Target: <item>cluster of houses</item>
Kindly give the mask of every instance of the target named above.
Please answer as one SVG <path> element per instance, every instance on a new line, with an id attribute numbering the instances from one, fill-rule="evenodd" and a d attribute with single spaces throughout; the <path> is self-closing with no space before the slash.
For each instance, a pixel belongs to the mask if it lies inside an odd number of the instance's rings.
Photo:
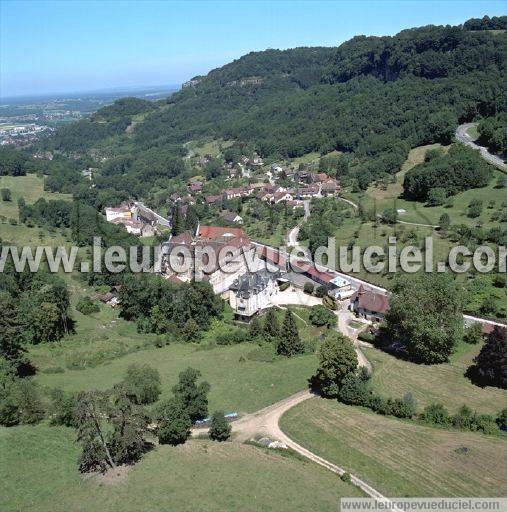
<path id="1" fill-rule="evenodd" d="M 105 207 L 105 213 L 107 222 L 124 226 L 127 231 L 134 235 L 144 237 L 149 236 L 153 236 L 157 230 L 157 226 L 170 227 L 170 221 L 147 207 L 143 203 L 136 201 L 124 203 L 117 207 Z"/>
<path id="2" fill-rule="evenodd" d="M 255 245 L 240 227 L 226 227 L 203 225 L 198 225 L 194 233 L 188 231 L 176 236 L 172 236 L 163 246 L 163 272 L 166 278 L 176 281 L 189 282 L 197 277 L 210 283 L 215 294 L 221 295 L 224 299 L 228 299 L 237 317 L 246 320 L 271 306 L 273 296 L 279 292 L 279 283 L 290 282 L 295 286 L 301 286 L 301 282 L 292 281 L 291 275 L 295 273 L 286 268 L 286 260 L 276 250 L 268 247 Z M 302 268 L 294 269 L 298 275 L 315 283 L 326 287 L 328 295 L 337 301 L 350 300 L 350 309 L 359 316 L 381 323 L 389 306 L 389 296 L 360 287 L 357 291 L 353 289 L 350 281 L 330 271 L 322 271 L 305 261 L 298 261 L 292 264 Z M 224 264 L 234 262 L 234 272 L 224 270 Z M 188 256 L 191 264 L 181 271 L 184 261 Z M 204 264 L 202 270 L 195 265 L 199 259 Z M 251 268 L 252 262 L 257 262 L 257 268 Z M 266 268 L 266 262 L 271 265 L 270 272 Z M 248 260 L 249 268 L 245 265 Z"/>

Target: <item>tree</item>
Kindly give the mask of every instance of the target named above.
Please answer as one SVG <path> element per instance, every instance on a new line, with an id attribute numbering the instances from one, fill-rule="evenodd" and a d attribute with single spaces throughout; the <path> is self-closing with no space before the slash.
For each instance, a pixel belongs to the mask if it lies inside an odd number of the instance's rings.
<path id="1" fill-rule="evenodd" d="M 316 305 L 311 308 L 310 312 L 309 319 L 312 324 L 316 326 L 323 326 L 325 325 L 329 328 L 335 326 L 337 322 L 337 318 L 335 314 L 331 311 L 325 307 L 321 305 Z"/>
<path id="2" fill-rule="evenodd" d="M 278 337 L 277 348 L 277 353 L 287 357 L 291 357 L 304 352 L 304 345 L 300 339 L 298 329 L 294 319 L 293 312 L 289 309 L 287 309 L 285 314 L 283 323 Z"/>
<path id="3" fill-rule="evenodd" d="M 110 450 L 116 464 L 121 464 L 130 463 L 138 460 L 146 449 L 145 435 L 146 435 L 149 422 L 149 418 L 145 410 L 131 399 L 130 391 L 119 385 L 113 391 L 111 397 L 112 401 L 109 418 L 112 429 L 109 439 Z"/>
<path id="4" fill-rule="evenodd" d="M 75 411 L 76 407 L 76 396 L 72 393 L 66 392 L 59 388 L 55 388 L 50 392 L 51 403 L 49 411 L 50 423 L 52 425 L 61 425 L 69 427 L 76 427 Z"/>
<path id="5" fill-rule="evenodd" d="M 355 372 L 358 366 L 358 359 L 351 340 L 342 334 L 337 332 L 332 332 L 327 335 L 325 340 L 318 351 L 319 365 L 316 373 L 311 380 L 312 385 L 318 389 L 324 397 L 330 398 L 334 398 L 338 397 L 340 389 L 346 377 Z"/>
<path id="6" fill-rule="evenodd" d="M 11 190 L 7 188 L 2 188 L 1 190 L 0 188 L 0 193 L 2 201 L 8 202 L 12 200 Z"/>
<path id="7" fill-rule="evenodd" d="M 175 398 L 179 400 L 187 412 L 192 422 L 204 419 L 208 414 L 208 400 L 207 396 L 211 387 L 206 381 L 196 384 L 202 373 L 194 368 L 188 368 L 179 374 L 179 383 L 173 387 L 173 391 Z"/>
<path id="8" fill-rule="evenodd" d="M 76 305 L 76 310 L 80 312 L 85 315 L 89 315 L 100 311 L 99 305 L 95 302 L 89 297 L 85 296 L 86 297 L 80 297 Z"/>
<path id="9" fill-rule="evenodd" d="M 472 344 L 476 344 L 482 341 L 484 337 L 482 328 L 482 324 L 478 323 L 474 323 L 467 327 L 464 332 L 463 340 L 467 343 Z"/>
<path id="10" fill-rule="evenodd" d="M 26 364 L 26 359 L 24 355 L 24 349 L 22 345 L 22 330 L 21 323 L 15 301 L 8 293 L 0 291 L 0 310 L 2 313 L 0 316 L 0 358 L 5 358 L 15 369 L 19 373 Z"/>
<path id="11" fill-rule="evenodd" d="M 451 221 L 450 216 L 446 213 L 444 213 L 440 216 L 439 221 L 439 225 L 441 230 L 445 232 L 446 231 L 447 231 L 450 225 Z"/>
<path id="12" fill-rule="evenodd" d="M 427 197 L 429 207 L 430 206 L 438 206 L 444 204 L 447 197 L 446 190 L 441 187 L 437 187 L 430 190 Z"/>
<path id="13" fill-rule="evenodd" d="M 227 421 L 222 411 L 218 411 L 213 414 L 210 425 L 209 432 L 209 436 L 212 440 L 221 441 L 225 441 L 230 438 L 231 432 L 231 425 Z"/>
<path id="14" fill-rule="evenodd" d="M 258 316 L 254 316 L 250 322 L 248 331 L 248 335 L 250 339 L 254 339 L 259 337 L 262 335 L 263 331 L 263 327 L 259 317 Z"/>
<path id="15" fill-rule="evenodd" d="M 475 359 L 475 368 L 478 378 L 482 383 L 491 385 L 506 389 L 507 387 L 507 328 L 495 326 L 493 330 L 489 335 L 479 354 Z"/>
<path id="16" fill-rule="evenodd" d="M 384 210 L 383 211 L 381 215 L 381 219 L 383 223 L 392 225 L 397 223 L 398 218 L 398 214 L 396 208 L 388 208 Z"/>
<path id="17" fill-rule="evenodd" d="M 386 316 L 386 324 L 387 332 L 391 339 L 402 343 L 411 359 L 418 362 L 429 364 L 445 362 L 463 335 L 462 302 L 462 291 L 449 274 L 433 273 L 425 273 L 411 276 L 404 276 L 395 282 L 390 300 L 390 306 Z"/>
<path id="18" fill-rule="evenodd" d="M 321 298 L 323 298 L 327 293 L 327 287 L 323 285 L 319 285 L 315 290 L 315 296 Z"/>
<path id="19" fill-rule="evenodd" d="M 480 216 L 482 212 L 483 208 L 483 202 L 480 200 L 476 199 L 472 199 L 468 206 L 467 216 L 471 218 L 476 218 Z"/>
<path id="20" fill-rule="evenodd" d="M 192 422 L 188 413 L 187 409 L 180 399 L 176 398 L 172 398 L 161 405 L 158 414 L 158 421 L 159 425 L 157 431 L 159 442 L 162 444 L 168 444 L 175 445 L 183 443 L 190 437 Z"/>
<path id="21" fill-rule="evenodd" d="M 269 308 L 267 312 L 264 321 L 264 326 L 263 331 L 265 336 L 267 340 L 272 341 L 276 339 L 279 336 L 280 330 L 277 316 L 275 312 L 274 308 Z"/>
<path id="22" fill-rule="evenodd" d="M 185 219 L 183 215 L 179 206 L 176 206 L 174 209 L 172 219 L 172 236 L 176 236 L 184 232 L 185 228 Z"/>
<path id="23" fill-rule="evenodd" d="M 79 467 L 81 471 L 88 471 L 98 469 L 103 471 L 109 467 L 115 468 L 116 464 L 109 448 L 108 442 L 108 431 L 105 419 L 109 418 L 110 408 L 107 393 L 96 391 L 81 392 L 77 398 L 75 414 L 75 418 L 77 427 L 77 440 L 81 443 L 82 451 L 79 461 Z"/>
<path id="24" fill-rule="evenodd" d="M 133 364 L 128 367 L 122 384 L 127 393 L 133 397 L 133 401 L 138 404 L 150 404 L 156 402 L 160 396 L 161 390 L 160 374 L 157 370 L 147 365 L 139 365 Z"/>

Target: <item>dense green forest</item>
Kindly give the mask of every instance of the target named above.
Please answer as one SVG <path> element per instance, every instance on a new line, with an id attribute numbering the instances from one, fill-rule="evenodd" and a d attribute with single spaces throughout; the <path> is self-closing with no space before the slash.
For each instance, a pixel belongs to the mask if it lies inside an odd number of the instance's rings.
<path id="1" fill-rule="evenodd" d="M 100 110 L 89 119 L 62 128 L 44 143 L 45 147 L 81 159 L 92 158 L 99 169 L 91 203 L 99 207 L 109 198 L 120 200 L 129 196 L 147 196 L 151 191 L 165 189 L 173 178 L 184 175 L 187 171 L 181 157 L 185 155 L 184 143 L 205 137 L 234 140 L 252 147 L 268 160 L 300 156 L 312 151 L 326 153 L 335 149 L 349 153 L 348 165 L 340 170 L 341 175 L 357 181 L 360 188 L 365 189 L 372 181 L 397 172 L 411 147 L 436 142 L 449 144 L 458 123 L 483 118 L 498 119 L 499 114 L 506 110 L 507 94 L 504 88 L 507 38 L 503 30 L 505 18 L 470 20 L 462 26 L 430 26 L 405 30 L 394 36 L 378 37 L 357 36 L 336 48 L 301 48 L 252 52 L 204 76 L 195 77 L 167 100 L 155 103 L 128 97 Z M 493 136 L 485 123 L 482 138 L 497 142 L 499 137 L 496 123 Z M 61 171 L 57 178 L 68 182 Z"/>

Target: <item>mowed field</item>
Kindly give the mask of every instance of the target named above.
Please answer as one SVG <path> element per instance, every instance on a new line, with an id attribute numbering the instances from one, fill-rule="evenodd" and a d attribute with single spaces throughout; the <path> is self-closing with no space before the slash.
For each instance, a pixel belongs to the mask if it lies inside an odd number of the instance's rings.
<path id="1" fill-rule="evenodd" d="M 34 174 L 29 174 L 25 176 L 0 176 L 0 188 L 7 188 L 11 190 L 12 198 L 11 202 L 0 201 L 0 214 L 10 218 L 14 218 L 18 221 L 18 209 L 17 202 L 20 197 L 24 197 L 26 204 L 32 204 L 38 199 L 42 197 L 47 200 L 56 199 L 71 200 L 71 194 L 62 194 L 43 191 L 44 179 Z"/>
<path id="2" fill-rule="evenodd" d="M 195 344 L 175 344 L 160 348 L 152 348 L 132 353 L 95 367 L 81 370 L 67 370 L 62 373 L 48 374 L 39 373 L 34 379 L 42 385 L 75 391 L 91 389 L 107 389 L 122 380 L 128 366 L 132 364 L 146 364 L 160 371 L 164 398 L 170 396 L 172 386 L 177 382 L 179 373 L 188 367 L 192 367 L 201 371 L 203 378 L 211 384 L 210 398 L 210 410 L 222 409 L 228 412 L 252 412 L 306 388 L 308 378 L 316 371 L 317 359 L 315 355 L 307 355 L 291 358 L 279 358 L 272 362 L 255 361 L 248 359 L 250 353 L 256 349 L 256 344 L 244 343 L 239 345 L 204 349 Z"/>
<path id="3" fill-rule="evenodd" d="M 302 403 L 287 412 L 281 419 L 281 429 L 300 444 L 330 461 L 342 466 L 374 487 L 385 495 L 395 497 L 414 496 L 505 496 L 507 491 L 507 440 L 475 433 L 438 429 L 382 416 L 330 400 L 314 399 Z"/>
<path id="4" fill-rule="evenodd" d="M 105 512 L 181 512 L 238 510 L 244 512 L 271 511 L 282 512 L 337 511 L 340 497 L 359 495 L 359 491 L 351 485 L 343 482 L 334 474 L 310 462 L 304 461 L 291 455 L 237 443 L 216 443 L 205 440 L 192 440 L 178 447 L 158 446 L 144 456 L 140 462 L 123 472 L 121 477 L 104 480 L 92 475 L 80 475 L 76 462 L 79 450 L 73 429 L 61 427 L 50 427 L 44 424 L 33 427 L 0 428 L 0 511 L 7 512 L 87 512 L 98 510 Z"/>
<path id="5" fill-rule="evenodd" d="M 367 348 L 363 349 L 365 356 L 373 364 L 372 386 L 380 394 L 386 397 L 401 398 L 409 391 L 417 401 L 420 410 L 430 403 L 441 403 L 453 414 L 464 404 L 481 413 L 487 413 L 496 414 L 507 405 L 507 390 L 493 387 L 479 387 L 473 384 L 464 375 L 467 368 L 472 362 L 473 357 L 479 352 L 480 346 L 473 346 L 463 344 L 461 351 L 450 363 L 435 365 L 427 365 L 417 364 L 396 358 L 375 348 Z"/>

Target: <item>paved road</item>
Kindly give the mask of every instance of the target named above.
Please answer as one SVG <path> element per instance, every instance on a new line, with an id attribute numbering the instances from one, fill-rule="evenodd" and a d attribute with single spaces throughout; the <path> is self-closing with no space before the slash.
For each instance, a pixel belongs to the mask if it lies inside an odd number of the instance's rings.
<path id="1" fill-rule="evenodd" d="M 462 143 L 474 149 L 479 151 L 481 155 L 485 160 L 499 169 L 503 171 L 507 171 L 507 164 L 498 156 L 490 153 L 485 147 L 478 144 L 472 139 L 468 133 L 468 131 L 471 127 L 475 126 L 479 123 L 466 123 L 459 126 L 458 127 L 455 134 L 456 139 Z"/>

